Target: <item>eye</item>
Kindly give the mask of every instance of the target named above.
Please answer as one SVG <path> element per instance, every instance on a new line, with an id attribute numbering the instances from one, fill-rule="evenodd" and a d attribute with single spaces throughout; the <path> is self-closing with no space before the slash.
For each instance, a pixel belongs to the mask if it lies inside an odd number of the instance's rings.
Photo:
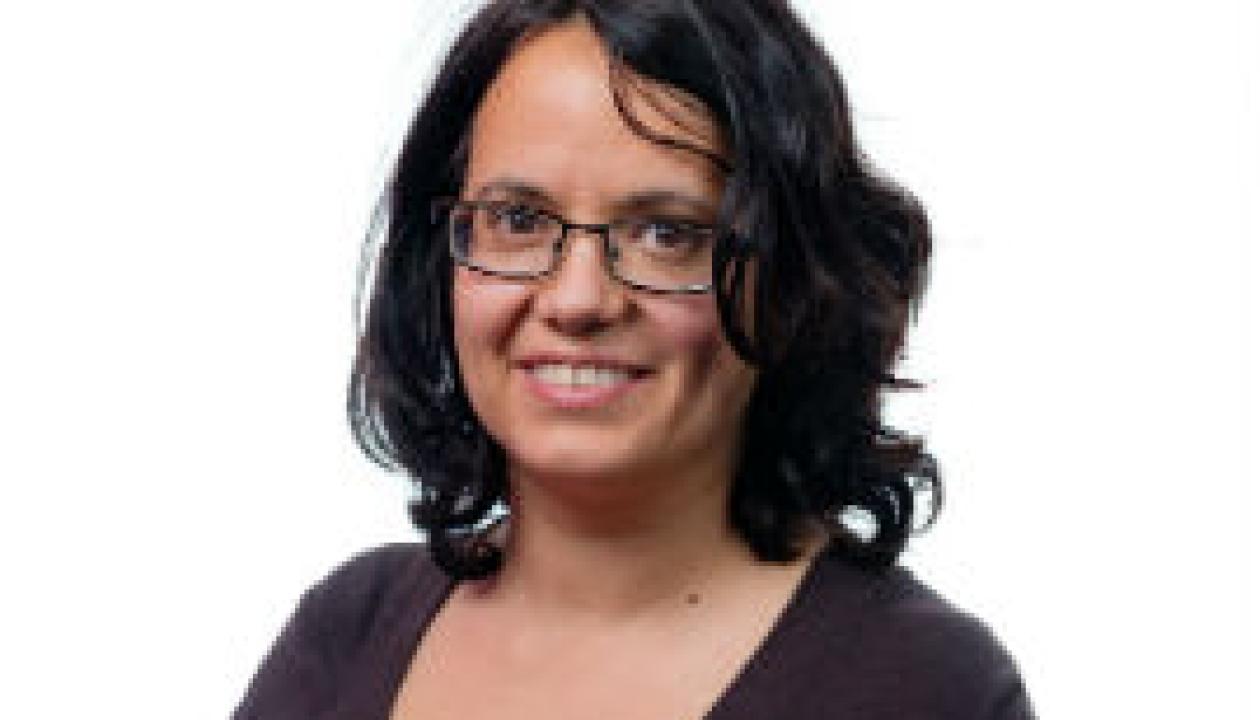
<path id="1" fill-rule="evenodd" d="M 524 204 L 503 202 L 487 205 L 488 224 L 493 229 L 514 234 L 531 234 L 537 232 L 548 224 L 548 217 L 537 209 Z"/>
<path id="2" fill-rule="evenodd" d="M 700 249 L 709 242 L 709 226 L 689 220 L 666 218 L 653 218 L 629 221 L 626 225 L 627 239 L 635 245 L 648 252 L 683 254 Z"/>

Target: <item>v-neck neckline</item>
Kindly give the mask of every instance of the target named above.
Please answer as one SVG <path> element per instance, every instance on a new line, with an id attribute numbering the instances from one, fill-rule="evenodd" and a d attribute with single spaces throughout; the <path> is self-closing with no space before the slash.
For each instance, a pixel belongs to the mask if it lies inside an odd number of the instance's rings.
<path id="1" fill-rule="evenodd" d="M 735 720 L 739 714 L 738 706 L 733 704 L 743 688 L 747 687 L 758 676 L 772 669 L 768 661 L 777 646 L 783 642 L 783 638 L 800 619 L 808 615 L 809 600 L 816 595 L 815 590 L 823 564 L 832 550 L 832 544 L 828 543 L 818 550 L 766 633 L 738 671 L 720 693 L 700 720 Z"/>
<path id="2" fill-rule="evenodd" d="M 739 720 L 743 717 L 737 703 L 748 687 L 768 672 L 774 673 L 774 657 L 793 629 L 809 617 L 827 566 L 834 565 L 834 544 L 828 543 L 816 553 L 767 632 L 730 681 L 716 697 L 700 720 Z M 380 699 L 383 706 L 372 716 L 387 719 L 413 657 L 433 621 L 458 584 L 435 566 L 428 557 L 418 559 L 420 571 L 413 576 L 405 594 L 405 606 L 397 609 L 405 615 L 395 618 L 404 631 L 389 634 L 388 647 L 381 648 L 385 666 L 374 669 L 383 673 L 385 682 L 377 686 L 386 691 Z M 423 546 L 418 546 L 420 553 L 428 552 Z"/>

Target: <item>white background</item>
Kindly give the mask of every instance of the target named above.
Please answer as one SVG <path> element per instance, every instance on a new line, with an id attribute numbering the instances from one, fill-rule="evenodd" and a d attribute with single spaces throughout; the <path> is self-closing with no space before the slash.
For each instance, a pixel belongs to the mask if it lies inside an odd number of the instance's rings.
<path id="1" fill-rule="evenodd" d="M 354 550 L 411 535 L 403 515 L 407 486 L 359 457 L 343 420 L 343 392 L 353 344 L 352 294 L 363 229 L 408 116 L 460 14 L 454 1 L 123 3 L 8 3 L 0 11 L 0 478 L 4 592 L 0 596 L 0 717 L 224 718 L 302 590 Z M 927 434 L 948 475 L 944 520 L 913 547 L 906 562 L 947 596 L 987 620 L 1019 660 L 1042 717 L 1245 717 L 1257 673 L 1255 358 L 1255 245 L 1260 229 L 1260 20 L 1254 2 L 1211 0 L 1196 2 L 800 2 L 834 52 L 851 89 L 860 135 L 876 161 L 920 194 L 934 218 L 938 242 L 931 287 L 906 369 L 929 387 L 894 406 L 903 424 Z"/>

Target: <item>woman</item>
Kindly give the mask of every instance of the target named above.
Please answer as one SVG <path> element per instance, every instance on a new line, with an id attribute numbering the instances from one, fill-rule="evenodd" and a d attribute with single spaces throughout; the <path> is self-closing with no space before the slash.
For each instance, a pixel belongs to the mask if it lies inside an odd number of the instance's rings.
<path id="1" fill-rule="evenodd" d="M 916 500 L 926 499 L 930 523 L 941 494 L 933 464 L 918 442 L 882 426 L 880 389 L 905 385 L 890 373 L 922 281 L 929 243 L 925 217 L 911 198 L 872 174 L 854 145 L 842 86 L 826 54 L 780 0 L 498 0 L 483 8 L 455 43 L 408 136 L 385 201 L 388 220 L 351 387 L 350 413 L 360 442 L 374 457 L 418 480 L 413 517 L 426 544 L 388 547 L 355 558 L 309 592 L 260 670 L 236 718 L 1031 718 L 1015 665 L 981 623 L 955 610 L 893 563 L 914 527 Z"/>

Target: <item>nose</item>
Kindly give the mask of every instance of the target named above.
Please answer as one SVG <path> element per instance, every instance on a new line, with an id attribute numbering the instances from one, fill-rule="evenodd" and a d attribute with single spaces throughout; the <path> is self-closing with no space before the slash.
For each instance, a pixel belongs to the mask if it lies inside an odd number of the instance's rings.
<path id="1" fill-rule="evenodd" d="M 574 227 L 567 233 L 555 267 L 547 277 L 541 279 L 536 298 L 536 306 L 544 321 L 563 334 L 581 336 L 600 332 L 618 320 L 625 312 L 627 305 L 626 289 L 610 275 L 604 255 L 606 249 L 601 233 Z"/>

